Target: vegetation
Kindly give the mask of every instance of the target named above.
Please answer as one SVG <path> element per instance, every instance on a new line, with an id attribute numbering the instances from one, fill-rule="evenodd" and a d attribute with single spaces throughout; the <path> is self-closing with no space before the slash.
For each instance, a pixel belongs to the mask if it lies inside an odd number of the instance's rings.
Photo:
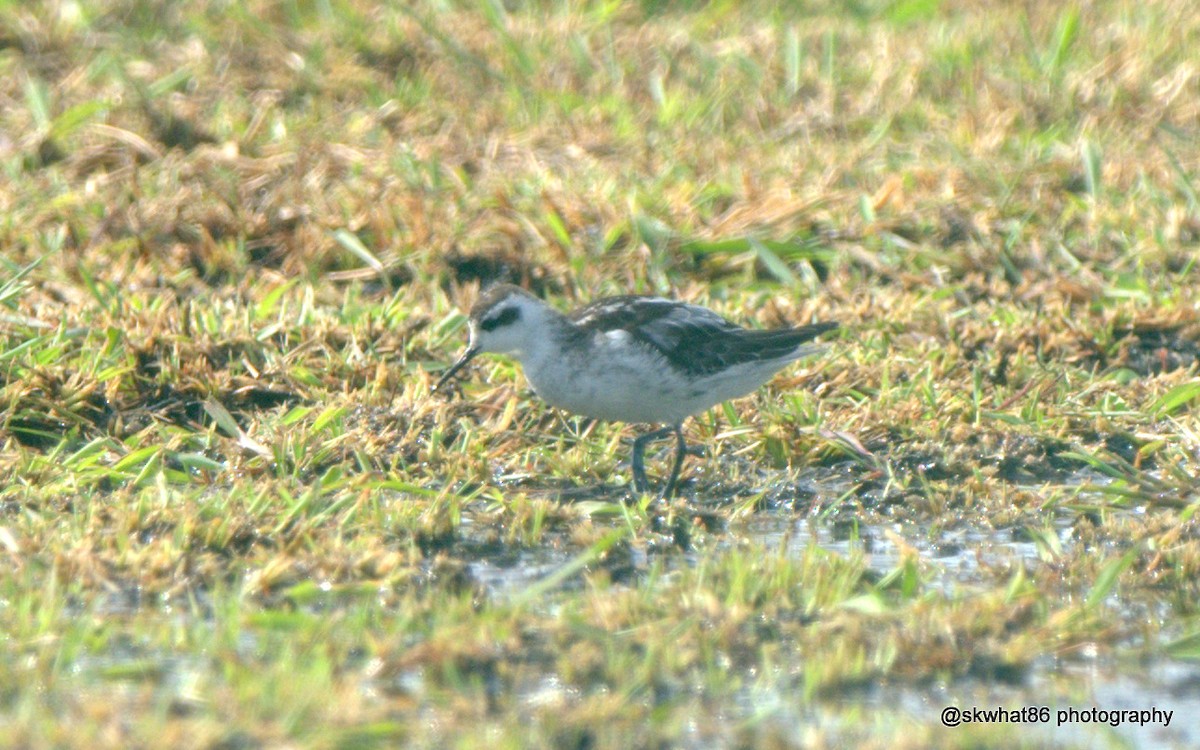
<path id="1" fill-rule="evenodd" d="M 777 3 L 437 1 L 401 4 L 259 0 L 180 3 L 48 0 L 0 7 L 0 747 L 835 747 L 1194 744 L 1199 637 L 1200 235 L 1200 18 L 1188 0 L 1033 3 L 919 0 Z M 566 308 L 609 293 L 655 292 L 705 304 L 750 325 L 840 320 L 828 354 L 787 370 L 759 393 L 704 414 L 686 427 L 708 455 L 688 460 L 680 498 L 662 505 L 627 490 L 629 426 L 581 421 L 543 406 L 504 359 L 473 366 L 455 400 L 428 391 L 465 339 L 465 311 L 483 283 L 516 281 Z M 938 723 L 946 705 L 1177 709 L 1171 728 Z"/>

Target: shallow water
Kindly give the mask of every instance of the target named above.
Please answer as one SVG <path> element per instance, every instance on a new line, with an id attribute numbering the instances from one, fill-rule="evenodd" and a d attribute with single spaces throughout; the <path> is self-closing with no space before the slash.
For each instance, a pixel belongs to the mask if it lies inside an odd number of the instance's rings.
<path id="1" fill-rule="evenodd" d="M 828 700 L 816 712 L 818 720 L 830 727 L 835 737 L 838 731 L 856 729 L 854 725 L 843 726 L 855 707 L 869 708 L 880 717 L 890 717 L 897 722 L 939 724 L 946 708 L 992 710 L 1002 707 L 1011 712 L 1028 707 L 1047 708 L 1048 721 L 1020 722 L 1020 733 L 1029 739 L 1043 741 L 1052 746 L 1188 748 L 1200 747 L 1200 727 L 1195 720 L 1200 711 L 1200 669 L 1194 665 L 1163 661 L 1146 664 L 1134 674 L 1115 666 L 1095 663 L 1044 664 L 1036 666 L 1027 684 L 1017 686 L 973 680 L 936 685 L 923 689 L 907 685 L 877 686 L 864 693 Z M 1117 725 L 1088 719 L 1087 712 L 1094 708 L 1104 711 L 1149 711 L 1172 712 L 1168 723 L 1165 716 L 1152 717 L 1144 724 L 1123 720 Z M 815 717 L 781 716 L 777 718 L 803 726 Z"/>
<path id="2" fill-rule="evenodd" d="M 558 550 L 541 547 L 521 551 L 511 559 L 500 562 L 490 559 L 479 559 L 469 563 L 467 567 L 474 580 L 485 588 L 490 595 L 501 600 L 509 599 L 520 594 L 530 585 L 554 573 L 571 560 L 571 556 Z"/>
<path id="3" fill-rule="evenodd" d="M 950 530 L 931 540 L 928 532 L 909 523 L 900 522 L 877 526 L 857 524 L 852 528 L 836 528 L 807 517 L 797 517 L 791 514 L 763 513 L 736 525 L 735 532 L 740 537 L 754 539 L 775 550 L 783 545 L 798 558 L 812 544 L 844 556 L 862 552 L 868 570 L 881 574 L 891 572 L 903 562 L 907 548 L 916 552 L 928 567 L 921 580 L 949 593 L 957 585 L 978 581 L 982 576 L 981 565 L 1001 565 L 1022 562 L 1033 564 L 1039 560 L 1037 544 L 1015 539 L 1011 530 L 995 530 L 981 527 Z M 1059 538 L 1066 535 L 1065 527 Z"/>
<path id="4" fill-rule="evenodd" d="M 925 686 L 881 683 L 801 703 L 795 694 L 773 694 L 750 690 L 726 719 L 730 725 L 762 726 L 792 738 L 817 735 L 830 744 L 878 735 L 893 736 L 896 726 L 939 724 L 947 707 L 969 710 L 1045 708 L 1025 715 L 1034 718 L 1013 728 L 1023 739 L 1056 747 L 1200 747 L 1200 664 L 1167 659 L 1119 662 L 1084 656 L 1067 661 L 1043 658 L 1012 682 L 969 678 Z M 994 584 L 997 571 L 1004 575 L 1020 565 L 1032 569 L 1045 564 L 1045 556 L 1070 553 L 1077 513 L 1063 509 L 1048 511 L 1049 523 L 1033 533 L 1019 526 L 1000 529 L 959 520 L 955 527 L 934 531 L 914 519 L 867 523 L 855 518 L 826 518 L 819 514 L 846 491 L 842 486 L 813 487 L 812 510 L 760 510 L 731 521 L 725 531 L 716 533 L 716 546 L 748 540 L 801 557 L 813 545 L 842 556 L 861 555 L 869 571 L 882 576 L 902 565 L 907 555 L 918 555 L 922 584 L 950 596 L 983 582 Z M 485 559 L 470 562 L 471 575 L 493 595 L 509 598 L 567 563 L 572 557 L 556 550 L 528 550 L 503 563 Z M 551 678 L 527 696 L 532 704 L 570 703 L 573 695 Z M 1172 712 L 1168 724 L 1164 713 L 1149 716 L 1145 725 L 1124 717 L 1117 725 L 1086 712 L 1091 710 Z M 684 745 L 706 746 L 713 739 L 711 723 L 697 726 Z M 663 557 L 666 566 L 695 564 L 697 552 Z M 635 565 L 642 570 L 649 564 L 645 553 L 635 553 Z M 1108 512 L 1140 514 L 1140 508 Z"/>

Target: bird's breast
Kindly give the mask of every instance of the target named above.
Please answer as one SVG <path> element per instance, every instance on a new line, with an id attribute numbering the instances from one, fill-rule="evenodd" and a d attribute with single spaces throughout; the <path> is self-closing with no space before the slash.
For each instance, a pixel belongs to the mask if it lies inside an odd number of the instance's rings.
<path id="1" fill-rule="evenodd" d="M 687 382 L 660 357 L 623 346 L 559 351 L 553 356 L 525 362 L 525 375 L 536 393 L 549 404 L 577 414 L 607 420 L 641 423 L 675 423 L 689 416 L 689 412 L 682 411 L 682 397 L 687 391 Z"/>

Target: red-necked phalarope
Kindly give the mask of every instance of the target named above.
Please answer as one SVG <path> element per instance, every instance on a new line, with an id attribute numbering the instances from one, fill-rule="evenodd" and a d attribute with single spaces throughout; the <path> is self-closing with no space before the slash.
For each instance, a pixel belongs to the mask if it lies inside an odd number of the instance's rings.
<path id="1" fill-rule="evenodd" d="M 637 438 L 633 443 L 632 470 L 635 492 L 645 492 L 648 487 L 644 467 L 644 451 L 648 442 L 674 434 L 677 446 L 671 475 L 660 497 L 667 498 L 674 491 L 687 449 L 681 427 L 683 420 L 724 401 L 751 393 L 787 364 L 822 348 L 803 344 L 839 326 L 831 321 L 774 330 L 747 330 L 703 307 L 650 296 L 621 296 L 604 298 L 564 315 L 519 287 L 505 284 L 488 289 L 469 312 L 470 345 L 433 387 L 436 392 L 480 352 L 504 354 L 518 359 L 533 390 L 548 403 L 574 413 L 607 420 L 668 425 Z"/>

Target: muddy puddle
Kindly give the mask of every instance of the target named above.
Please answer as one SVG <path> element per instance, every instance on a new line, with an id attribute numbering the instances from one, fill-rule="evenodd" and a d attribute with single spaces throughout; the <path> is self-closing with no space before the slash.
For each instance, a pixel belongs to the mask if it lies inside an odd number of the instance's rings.
<path id="1" fill-rule="evenodd" d="M 472 578 L 492 596 L 505 601 L 521 594 L 531 585 L 555 573 L 563 566 L 570 562 L 571 556 L 559 550 L 538 548 L 530 550 L 525 550 L 501 560 L 481 559 L 468 563 L 467 568 Z"/>
<path id="2" fill-rule="evenodd" d="M 756 540 L 770 549 L 784 548 L 799 558 L 812 545 L 845 556 L 861 554 L 868 570 L 881 575 L 891 572 L 903 563 L 905 556 L 915 554 L 926 568 L 921 580 L 948 593 L 958 584 L 968 584 L 980 580 L 983 566 L 1005 568 L 1018 563 L 1034 564 L 1039 560 L 1038 545 L 1013 530 L 996 530 L 982 527 L 948 530 L 931 537 L 929 531 L 909 522 L 872 525 L 866 524 L 827 524 L 811 518 L 784 514 L 771 513 L 758 515 L 734 526 L 732 530 L 740 537 Z M 1065 537 L 1070 531 L 1064 523 L 1059 537 Z"/>

